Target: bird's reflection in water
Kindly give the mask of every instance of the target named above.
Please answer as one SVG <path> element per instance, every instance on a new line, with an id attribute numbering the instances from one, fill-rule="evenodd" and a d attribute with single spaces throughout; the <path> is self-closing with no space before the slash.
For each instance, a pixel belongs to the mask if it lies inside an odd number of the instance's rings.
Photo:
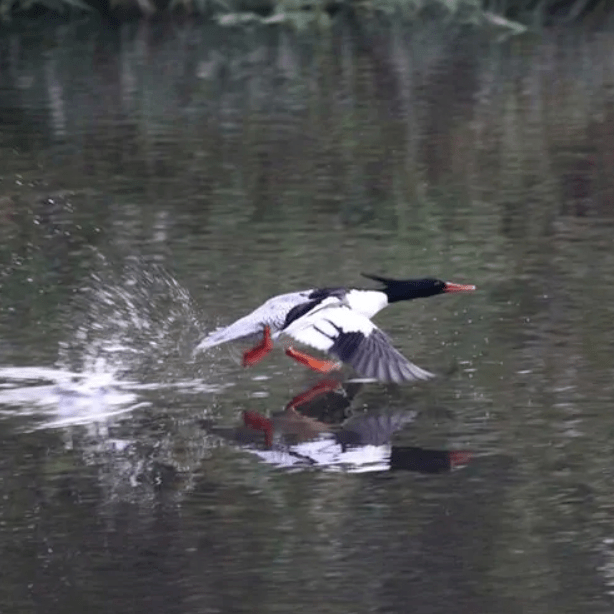
<path id="1" fill-rule="evenodd" d="M 359 382 L 343 382 L 334 378 L 327 378 L 292 399 L 282 411 L 268 416 L 249 410 L 242 413 L 242 425 L 226 428 L 203 424 L 208 431 L 236 444 L 256 455 L 262 460 L 278 467 L 311 468 L 352 472 L 403 470 L 431 473 L 445 472 L 466 465 L 471 457 L 471 452 L 427 449 L 418 447 L 392 445 L 392 435 L 416 418 L 416 412 L 409 410 L 368 410 L 352 413 L 351 404 L 363 386 Z"/>

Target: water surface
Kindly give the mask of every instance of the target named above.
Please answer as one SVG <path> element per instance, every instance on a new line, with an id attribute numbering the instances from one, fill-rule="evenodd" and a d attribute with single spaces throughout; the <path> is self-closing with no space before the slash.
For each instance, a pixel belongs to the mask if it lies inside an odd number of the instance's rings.
<path id="1" fill-rule="evenodd" d="M 227 29 L 210 26 L 127 26 L 112 34 L 83 25 L 3 37 L 0 47 L 2 74 L 0 220 L 0 611 L 7 612 L 337 612 L 611 612 L 614 579 L 611 306 L 614 290 L 612 139 L 614 132 L 614 38 L 611 32 L 545 34 L 501 42 L 465 29 L 424 23 L 413 29 L 379 22 L 362 27 L 341 21 L 327 34 L 271 28 Z M 272 294 L 324 285 L 366 285 L 361 271 L 400 277 L 430 275 L 479 286 L 476 294 L 447 296 L 393 306 L 376 319 L 405 355 L 440 377 L 427 384 L 403 387 L 350 384 L 298 409 L 290 423 L 277 416 L 291 399 L 319 380 L 279 352 L 249 371 L 240 367 L 241 344 L 195 356 L 193 349 L 204 334 L 255 307 Z M 263 432 L 245 427 L 245 411 L 278 419 L 273 447 L 267 448 Z"/>

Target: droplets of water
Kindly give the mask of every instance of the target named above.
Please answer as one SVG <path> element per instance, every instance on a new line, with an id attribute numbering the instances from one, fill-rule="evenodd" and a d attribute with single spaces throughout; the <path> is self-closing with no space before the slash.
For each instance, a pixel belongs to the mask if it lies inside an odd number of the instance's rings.
<path id="1" fill-rule="evenodd" d="M 167 404 L 183 397 L 218 392 L 223 386 L 210 371 L 202 379 L 200 363 L 195 363 L 193 357 L 194 346 L 202 334 L 195 306 L 187 290 L 161 265 L 137 258 L 129 258 L 116 265 L 99 255 L 99 265 L 75 293 L 74 298 L 63 312 L 64 335 L 60 342 L 55 368 L 39 367 L 5 367 L 0 370 L 0 400 L 1 414 L 9 416 L 34 416 L 24 428 L 68 427 L 78 425 L 102 425 L 114 420 L 120 414 L 127 418 L 135 409 L 151 407 L 157 403 Z"/>
<path id="2" fill-rule="evenodd" d="M 163 381 L 187 376 L 194 343 L 201 329 L 197 317 L 197 311 L 189 294 L 168 271 L 156 263 L 146 262 L 134 258 L 116 267 L 101 257 L 101 268 L 91 275 L 76 295 L 66 314 L 67 336 L 60 344 L 58 367 L 74 371 L 96 373 L 110 373 L 117 377 L 134 379 L 140 382 Z"/>

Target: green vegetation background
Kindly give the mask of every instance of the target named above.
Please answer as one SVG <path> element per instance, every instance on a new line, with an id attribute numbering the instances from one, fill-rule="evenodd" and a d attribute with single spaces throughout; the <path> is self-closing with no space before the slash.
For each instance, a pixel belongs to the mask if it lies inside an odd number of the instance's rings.
<path id="1" fill-rule="evenodd" d="M 231 25 L 252 21 L 289 22 L 300 25 L 308 21 L 325 24 L 339 12 L 351 12 L 366 18 L 378 13 L 394 14 L 409 19 L 431 13 L 474 23 L 484 23 L 504 28 L 532 27 L 556 24 L 586 22 L 597 25 L 614 9 L 612 0 L 0 0 L 0 19 L 6 22 L 16 18 L 34 19 L 55 14 L 71 18 L 78 17 L 87 12 L 117 20 L 148 18 L 170 19 L 177 16 L 196 15 Z"/>

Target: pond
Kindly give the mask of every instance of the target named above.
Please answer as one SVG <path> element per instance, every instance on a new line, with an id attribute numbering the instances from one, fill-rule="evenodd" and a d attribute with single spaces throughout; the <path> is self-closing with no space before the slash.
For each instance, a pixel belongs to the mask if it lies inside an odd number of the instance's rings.
<path id="1" fill-rule="evenodd" d="M 408 612 L 612 612 L 614 589 L 614 374 L 612 321 L 614 294 L 614 32 L 550 32 L 507 39 L 451 24 L 340 21 L 321 33 L 272 25 L 128 24 L 113 31 L 82 23 L 6 33 L 0 41 L 0 576 L 0 611 L 12 612 Z M 324 286 L 378 287 L 361 272 L 403 278 L 431 276 L 477 286 L 477 291 L 391 305 L 374 319 L 406 357 L 438 376 L 429 382 L 400 386 L 359 381 L 348 367 L 330 381 L 291 361 L 278 349 L 252 368 L 241 367 L 242 342 L 194 352 L 204 335 L 250 311 L 274 294 Z"/>

